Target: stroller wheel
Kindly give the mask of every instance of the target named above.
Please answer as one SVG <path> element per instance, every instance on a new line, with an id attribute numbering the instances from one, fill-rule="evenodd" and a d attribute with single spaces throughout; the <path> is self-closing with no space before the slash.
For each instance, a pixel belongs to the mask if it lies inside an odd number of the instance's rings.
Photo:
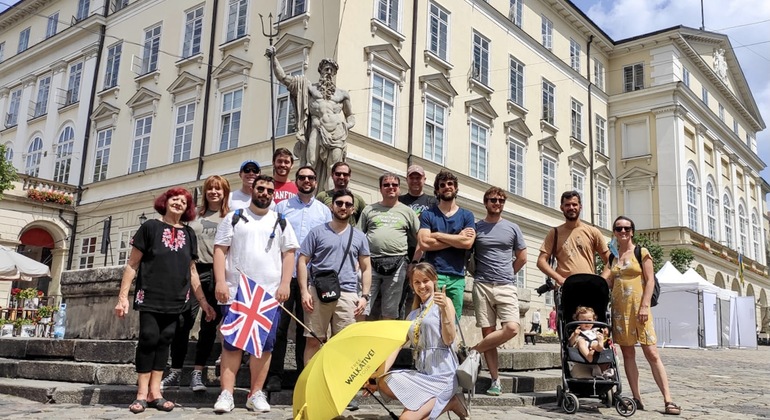
<path id="1" fill-rule="evenodd" d="M 579 408 L 579 401 L 577 397 L 573 394 L 569 392 L 564 394 L 561 404 L 563 410 L 568 414 L 573 414 L 577 412 Z"/>
<path id="2" fill-rule="evenodd" d="M 632 398 L 626 397 L 619 397 L 615 403 L 615 407 L 618 413 L 619 414 L 624 417 L 629 417 L 634 415 L 637 410 L 636 404 Z"/>

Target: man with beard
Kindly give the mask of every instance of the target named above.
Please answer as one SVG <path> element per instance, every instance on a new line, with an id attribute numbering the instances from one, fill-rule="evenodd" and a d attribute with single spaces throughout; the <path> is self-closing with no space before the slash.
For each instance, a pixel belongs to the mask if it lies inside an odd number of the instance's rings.
<path id="1" fill-rule="evenodd" d="M 261 169 L 258 163 L 253 160 L 245 160 L 240 167 L 239 176 L 242 182 L 241 187 L 237 190 L 231 192 L 228 203 L 228 207 L 231 211 L 246 208 L 250 206 L 252 199 L 252 186 L 255 181 L 256 177 L 260 175 Z"/>
<path id="2" fill-rule="evenodd" d="M 557 287 L 562 285 L 567 277 L 573 274 L 584 273 L 594 274 L 596 272 L 594 254 L 597 252 L 606 265 L 608 261 L 609 251 L 605 238 L 597 228 L 584 223 L 579 219 L 582 208 L 581 197 L 577 191 L 567 191 L 562 194 L 560 208 L 567 222 L 550 230 L 544 239 L 537 262 L 537 268 L 557 283 Z M 552 251 L 556 257 L 557 265 L 555 270 L 549 263 Z"/>
<path id="3" fill-rule="evenodd" d="M 333 219 L 329 222 L 312 229 L 302 243 L 297 266 L 297 275 L 308 327 L 323 341 L 327 340 L 327 331 L 331 325 L 332 336 L 340 332 L 343 328 L 356 322 L 356 317 L 364 312 L 370 297 L 371 271 L 369 245 L 365 234 L 348 222 L 353 208 L 353 194 L 348 190 L 335 191 L 332 199 L 333 205 L 332 209 Z M 339 283 L 340 296 L 336 301 L 322 302 L 315 288 L 316 274 L 323 271 L 336 271 Z M 305 365 L 320 348 L 320 341 L 307 339 L 305 350 Z M 357 261 L 361 271 L 361 284 L 362 296 L 358 295 L 359 282 L 355 265 Z M 311 337 L 310 332 L 305 332 L 305 337 Z M 348 242 L 350 246 L 346 254 Z"/>
<path id="4" fill-rule="evenodd" d="M 229 213 L 218 226 L 215 240 L 214 255 L 215 295 L 225 318 L 236 294 L 241 272 L 260 285 L 279 302 L 285 302 L 289 296 L 291 276 L 294 270 L 295 250 L 300 247 L 291 224 L 280 224 L 278 214 L 269 210 L 274 192 L 274 180 L 269 176 L 261 175 L 256 178 L 252 187 L 252 203 L 243 210 L 238 221 L 233 223 L 234 212 Z M 246 407 L 250 411 L 271 411 L 263 389 L 281 315 L 281 310 L 275 312 L 271 329 L 262 347 L 263 354 L 259 359 L 252 355 L 249 365 L 251 380 L 251 385 Z M 221 392 L 213 409 L 218 413 L 230 412 L 234 409 L 233 390 L 243 351 L 223 341 L 220 369 Z"/>
<path id="5" fill-rule="evenodd" d="M 329 190 L 319 192 L 316 198 L 326 205 L 331 207 L 333 199 L 332 198 L 335 193 L 339 191 L 347 190 L 352 174 L 352 170 L 348 164 L 344 162 L 337 162 L 332 167 L 332 175 L 334 184 L 334 188 Z M 366 203 L 360 195 L 352 193 L 354 198 L 353 202 L 354 206 L 349 220 L 350 225 L 356 226 L 362 211 L 366 207 Z"/>
<path id="6" fill-rule="evenodd" d="M 463 297 L 465 286 L 465 252 L 472 247 L 476 236 L 474 216 L 470 211 L 459 207 L 456 202 L 456 196 L 459 189 L 459 183 L 457 177 L 449 171 L 443 170 L 436 175 L 434 183 L 434 191 L 439 200 L 438 204 L 423 212 L 420 217 L 420 229 L 418 233 L 418 247 L 425 252 L 425 260 L 434 266 L 438 274 L 438 290 L 442 290 L 446 285 L 446 294 L 452 301 L 458 317 L 462 315 Z"/>
<path id="7" fill-rule="evenodd" d="M 335 86 L 335 79 L 339 65 L 332 59 L 322 59 L 318 68 L 320 76 L 319 82 L 313 84 L 303 75 L 295 76 L 287 75 L 277 60 L 275 48 L 271 47 L 266 50 L 266 56 L 270 58 L 277 79 L 287 87 L 296 113 L 297 128 L 296 132 L 297 142 L 293 151 L 300 159 L 301 166 L 309 165 L 315 168 L 319 177 L 318 185 L 322 188 L 329 188 L 328 171 L 333 164 L 344 160 L 346 152 L 346 141 L 349 130 L 356 124 L 348 92 Z"/>
<path id="8" fill-rule="evenodd" d="M 297 184 L 287 179 L 290 173 L 294 162 L 294 156 L 287 148 L 280 148 L 275 150 L 272 161 L 273 165 L 273 175 L 275 183 L 275 191 L 273 199 L 274 203 L 277 204 L 292 197 L 296 196 L 298 191 Z"/>
<path id="9" fill-rule="evenodd" d="M 311 229 L 333 220 L 330 208 L 315 198 L 315 191 L 317 184 L 316 171 L 310 166 L 303 166 L 296 172 L 295 186 L 298 191 L 297 196 L 284 200 L 276 206 L 276 211 L 284 216 L 291 225 L 295 232 L 299 243 L 301 244 Z M 277 333 L 277 339 L 273 353 L 266 387 L 267 391 L 281 391 L 288 331 L 291 320 L 290 316 L 282 316 Z M 290 285 L 290 292 L 288 300 L 283 304 L 286 309 L 292 311 L 299 320 L 304 322 L 304 313 L 301 302 L 301 294 L 295 270 Z M 305 339 L 301 325 L 296 325 L 295 344 L 295 360 L 298 373 L 303 369 L 304 362 Z"/>

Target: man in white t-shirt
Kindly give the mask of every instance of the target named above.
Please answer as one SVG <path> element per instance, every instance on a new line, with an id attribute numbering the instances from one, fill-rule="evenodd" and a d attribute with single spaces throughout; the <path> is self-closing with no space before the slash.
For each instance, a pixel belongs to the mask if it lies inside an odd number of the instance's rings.
<path id="1" fill-rule="evenodd" d="M 236 293 L 241 272 L 254 280 L 281 303 L 288 299 L 290 281 L 294 272 L 295 252 L 300 246 L 290 223 L 281 223 L 279 215 L 269 209 L 274 193 L 274 180 L 269 176 L 259 175 L 253 183 L 251 204 L 242 210 L 239 219 L 233 224 L 234 212 L 229 213 L 218 226 L 215 240 L 214 257 L 215 295 L 225 318 Z M 263 345 L 261 358 L 252 355 L 249 365 L 251 376 L 251 389 L 246 405 L 247 410 L 266 412 L 271 410 L 262 388 L 265 382 L 281 314 L 279 309 L 272 320 L 272 327 Z M 223 342 L 221 362 L 221 392 L 213 410 L 218 413 L 230 412 L 234 409 L 233 394 L 235 379 L 241 362 L 242 350 Z"/>
<path id="2" fill-rule="evenodd" d="M 261 173 L 260 165 L 255 160 L 245 160 L 240 167 L 239 176 L 242 182 L 241 187 L 237 190 L 232 191 L 229 197 L 228 206 L 231 211 L 246 208 L 250 206 L 252 199 L 252 187 L 256 179 Z"/>

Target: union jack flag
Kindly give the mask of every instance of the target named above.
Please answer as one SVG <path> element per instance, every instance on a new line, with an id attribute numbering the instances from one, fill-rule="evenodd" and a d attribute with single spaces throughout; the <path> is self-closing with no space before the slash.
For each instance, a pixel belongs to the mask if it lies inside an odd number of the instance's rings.
<path id="1" fill-rule="evenodd" d="M 278 301 L 261 286 L 245 275 L 241 274 L 238 288 L 234 299 L 220 329 L 225 341 L 234 347 L 244 350 L 257 357 L 261 357 L 264 344 L 272 326 L 273 320 L 279 305 Z"/>

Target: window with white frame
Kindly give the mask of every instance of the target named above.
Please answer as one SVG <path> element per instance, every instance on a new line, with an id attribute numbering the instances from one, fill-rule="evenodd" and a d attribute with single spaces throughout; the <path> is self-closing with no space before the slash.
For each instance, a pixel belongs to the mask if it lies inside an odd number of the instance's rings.
<path id="1" fill-rule="evenodd" d="M 78 5 L 76 17 L 76 20 L 80 21 L 88 17 L 90 9 L 90 0 L 79 0 Z"/>
<path id="2" fill-rule="evenodd" d="M 580 60 L 581 46 L 578 42 L 573 39 L 570 39 L 570 64 L 573 69 L 579 72 L 580 70 Z"/>
<path id="3" fill-rule="evenodd" d="M 707 89 L 704 85 L 702 88 L 702 100 L 707 107 L 709 104 L 709 94 Z"/>
<path id="4" fill-rule="evenodd" d="M 509 12 L 508 17 L 516 26 L 521 27 L 522 25 L 523 0 L 510 0 Z"/>
<path id="5" fill-rule="evenodd" d="M 523 106 L 524 78 L 524 65 L 513 57 L 510 57 L 510 73 L 509 77 L 510 79 L 509 100 L 514 103 L 520 106 Z"/>
<path id="6" fill-rule="evenodd" d="M 555 85 L 551 83 L 546 79 L 542 79 L 542 117 L 541 119 L 552 125 L 555 125 Z"/>
<path id="7" fill-rule="evenodd" d="M 276 102 L 276 106 L 275 110 L 276 114 L 276 136 L 283 136 L 296 131 L 296 112 L 291 102 L 289 91 L 284 84 L 279 83 L 277 89 Z M 290 72 L 285 72 L 292 76 L 297 76 L 302 75 L 302 70 L 298 69 Z"/>
<path id="8" fill-rule="evenodd" d="M 692 168 L 689 168 L 686 175 L 686 191 L 687 201 L 688 227 L 694 231 L 698 232 L 699 223 L 698 218 L 698 200 L 696 176 Z"/>
<path id="9" fill-rule="evenodd" d="M 741 203 L 738 208 L 739 224 L 740 247 L 739 251 L 745 255 L 748 250 L 748 229 L 749 231 L 748 218 L 745 209 L 744 205 Z"/>
<path id="10" fill-rule="evenodd" d="M 306 12 L 306 0 L 282 0 L 279 16 L 279 20 L 283 20 L 302 14 Z"/>
<path id="11" fill-rule="evenodd" d="M 756 262 L 761 262 L 762 260 L 760 253 L 760 230 L 758 222 L 758 215 L 754 212 L 751 217 L 752 229 L 752 251 L 753 249 L 752 257 Z"/>
<path id="12" fill-rule="evenodd" d="M 196 103 L 192 103 L 184 104 L 177 107 L 173 151 L 173 162 L 178 162 L 190 159 L 191 148 L 192 144 Z"/>
<path id="13" fill-rule="evenodd" d="M 376 19 L 395 31 L 399 31 L 400 0 L 377 0 Z"/>
<path id="14" fill-rule="evenodd" d="M 129 173 L 132 173 L 145 170 L 147 166 L 148 156 L 153 120 L 153 115 L 136 119 L 132 148 L 131 164 Z"/>
<path id="15" fill-rule="evenodd" d="M 718 105 L 718 113 L 720 120 L 724 122 L 725 120 L 725 110 L 724 106 L 720 103 Z"/>
<path id="16" fill-rule="evenodd" d="M 732 201 L 729 195 L 725 194 L 723 197 L 723 221 L 725 232 L 725 243 L 728 248 L 733 248 L 733 214 Z"/>
<path id="17" fill-rule="evenodd" d="M 545 155 L 541 157 L 542 164 L 541 168 L 542 184 L 542 204 L 550 208 L 556 208 L 556 161 Z"/>
<path id="18" fill-rule="evenodd" d="M 129 0 L 111 0 L 111 4 L 113 11 L 114 12 L 118 11 L 124 8 L 129 4 Z"/>
<path id="19" fill-rule="evenodd" d="M 35 104 L 34 117 L 42 116 L 47 113 L 47 110 L 49 97 L 51 81 L 51 76 L 47 76 L 39 79 L 38 85 L 37 100 Z"/>
<path id="20" fill-rule="evenodd" d="M 576 99 L 571 99 L 571 136 L 578 141 L 582 142 L 582 104 L 575 100 Z"/>
<path id="21" fill-rule="evenodd" d="M 49 38 L 55 35 L 57 31 L 58 25 L 59 15 L 58 11 L 48 17 L 45 39 Z"/>
<path id="22" fill-rule="evenodd" d="M 5 146 L 5 150 L 4 159 L 6 162 L 12 163 L 14 155 L 13 147 L 12 143 L 9 142 L 4 145 Z"/>
<path id="23" fill-rule="evenodd" d="M 597 190 L 597 223 L 600 227 L 607 228 L 609 227 L 609 199 L 608 188 L 605 184 L 597 183 L 596 192 Z"/>
<path id="24" fill-rule="evenodd" d="M 20 32 L 19 37 L 17 52 L 18 53 L 20 53 L 28 49 L 29 45 L 29 41 L 31 28 L 27 27 Z"/>
<path id="25" fill-rule="evenodd" d="M 685 86 L 690 87 L 690 74 L 689 70 L 685 67 L 683 67 L 682 70 L 682 81 Z"/>
<path id="26" fill-rule="evenodd" d="M 514 274 L 515 286 L 520 289 L 526 288 L 525 287 L 525 280 L 526 278 L 525 273 L 526 269 L 526 265 L 522 266 L 520 270 Z"/>
<path id="27" fill-rule="evenodd" d="M 221 117 L 221 133 L 220 138 L 219 151 L 224 151 L 238 147 L 241 116 L 241 112 L 243 95 L 243 89 L 239 89 L 223 94 L 223 99 Z"/>
<path id="28" fill-rule="evenodd" d="M 25 174 L 35 177 L 39 176 L 40 165 L 42 157 L 43 151 L 43 142 L 41 137 L 35 137 L 30 143 L 28 148 L 27 153 L 25 164 Z"/>
<path id="29" fill-rule="evenodd" d="M 708 236 L 713 240 L 717 240 L 718 236 L 717 229 L 717 200 L 714 189 L 713 184 L 709 181 L 706 186 L 707 232 Z"/>
<path id="30" fill-rule="evenodd" d="M 81 246 L 79 262 L 78 268 L 81 269 L 92 268 L 94 265 L 94 261 L 96 253 L 97 236 L 90 236 L 92 237 L 81 238 Z"/>
<path id="31" fill-rule="evenodd" d="M 68 183 L 69 179 L 72 157 L 74 146 L 74 139 L 75 135 L 74 130 L 71 126 L 66 126 L 60 135 L 56 148 L 54 175 L 54 181 L 62 183 Z"/>
<path id="32" fill-rule="evenodd" d="M 423 157 L 443 166 L 444 161 L 443 157 L 445 148 L 445 127 L 446 107 L 429 98 L 426 98 L 425 105 L 425 135 L 423 153 Z"/>
<path id="33" fill-rule="evenodd" d="M 396 82 L 376 72 L 372 72 L 371 104 L 370 131 L 370 137 L 389 144 L 393 144 L 395 126 L 396 124 Z"/>
<path id="34" fill-rule="evenodd" d="M 478 33 L 479 32 L 473 31 L 473 55 L 472 60 L 473 71 L 472 78 L 489 87 L 489 73 L 490 69 L 489 56 L 489 40 Z"/>
<path id="35" fill-rule="evenodd" d="M 104 90 L 118 85 L 118 79 L 122 49 L 122 43 L 119 43 L 108 48 L 107 61 L 104 83 Z"/>
<path id="36" fill-rule="evenodd" d="M 448 62 L 448 57 L 447 53 L 448 49 L 448 39 L 449 17 L 449 13 L 435 3 L 431 1 L 429 11 L 429 28 L 430 30 L 428 42 L 429 41 L 428 50 L 443 60 Z"/>
<path id="37" fill-rule="evenodd" d="M 1 63 L 4 59 L 5 43 L 5 42 L 0 42 L 0 61 Z"/>
<path id="38" fill-rule="evenodd" d="M 604 90 L 604 86 L 605 72 L 604 66 L 602 62 L 595 58 L 594 61 L 594 84 L 601 89 Z"/>
<path id="39" fill-rule="evenodd" d="M 189 11 L 185 12 L 185 30 L 182 51 L 182 57 L 185 58 L 199 54 L 201 50 L 202 37 L 203 19 L 204 8 L 201 4 L 201 6 Z"/>
<path id="40" fill-rule="evenodd" d="M 595 117 L 596 143 L 596 151 L 601 154 L 607 156 L 608 154 L 607 148 L 606 133 L 606 120 L 597 114 Z"/>
<path id="41" fill-rule="evenodd" d="M 65 102 L 65 106 L 79 102 L 79 97 L 82 78 L 83 62 L 79 62 L 70 66 L 70 71 L 69 75 L 68 88 L 66 94 Z"/>
<path id="42" fill-rule="evenodd" d="M 488 159 L 488 142 L 489 128 L 472 119 L 470 125 L 470 167 L 469 176 L 483 181 L 487 181 Z"/>
<path id="43" fill-rule="evenodd" d="M 508 189 L 515 195 L 524 196 L 524 158 L 525 150 L 524 145 L 513 139 L 509 139 L 509 155 L 508 164 L 509 169 L 508 173 L 509 183 Z"/>
<path id="44" fill-rule="evenodd" d="M 247 34 L 247 24 L 248 0 L 230 0 L 228 8 L 227 27 L 225 43 L 242 37 Z"/>
<path id="45" fill-rule="evenodd" d="M 541 18 L 541 25 L 542 45 L 546 48 L 550 50 L 552 49 L 553 31 L 553 25 L 552 21 L 547 18 L 546 16 L 542 15 Z"/>
<path id="46" fill-rule="evenodd" d="M 132 246 L 131 241 L 136 231 L 130 230 L 125 230 L 118 233 L 118 250 L 117 248 L 118 259 L 117 264 L 122 266 L 126 264 L 129 258 L 131 251 Z"/>
<path id="47" fill-rule="evenodd" d="M 739 134 L 739 124 L 736 118 L 735 120 L 734 118 L 733 123 L 733 130 L 736 135 Z"/>
<path id="48" fill-rule="evenodd" d="M 585 183 L 585 172 L 575 168 L 571 169 L 571 178 L 572 190 L 579 192 L 581 197 L 585 197 L 585 191 L 584 193 Z"/>
<path id="49" fill-rule="evenodd" d="M 22 92 L 21 87 L 19 89 L 12 91 L 10 95 L 9 107 L 5 122 L 5 127 L 11 127 L 17 125 Z"/>
<path id="50" fill-rule="evenodd" d="M 158 25 L 145 31 L 143 52 L 142 65 L 142 74 L 145 74 L 156 71 L 158 67 L 158 61 L 161 33 L 161 26 Z"/>
<path id="51" fill-rule="evenodd" d="M 638 63 L 633 65 L 623 67 L 624 88 L 624 92 L 629 92 L 639 90 L 644 88 L 644 67 L 642 63 Z"/>
<path id="52" fill-rule="evenodd" d="M 104 180 L 107 178 L 107 173 L 110 157 L 111 140 L 113 133 L 113 128 L 107 128 L 97 132 L 97 137 L 95 153 L 93 177 L 93 181 L 96 182 Z"/>

